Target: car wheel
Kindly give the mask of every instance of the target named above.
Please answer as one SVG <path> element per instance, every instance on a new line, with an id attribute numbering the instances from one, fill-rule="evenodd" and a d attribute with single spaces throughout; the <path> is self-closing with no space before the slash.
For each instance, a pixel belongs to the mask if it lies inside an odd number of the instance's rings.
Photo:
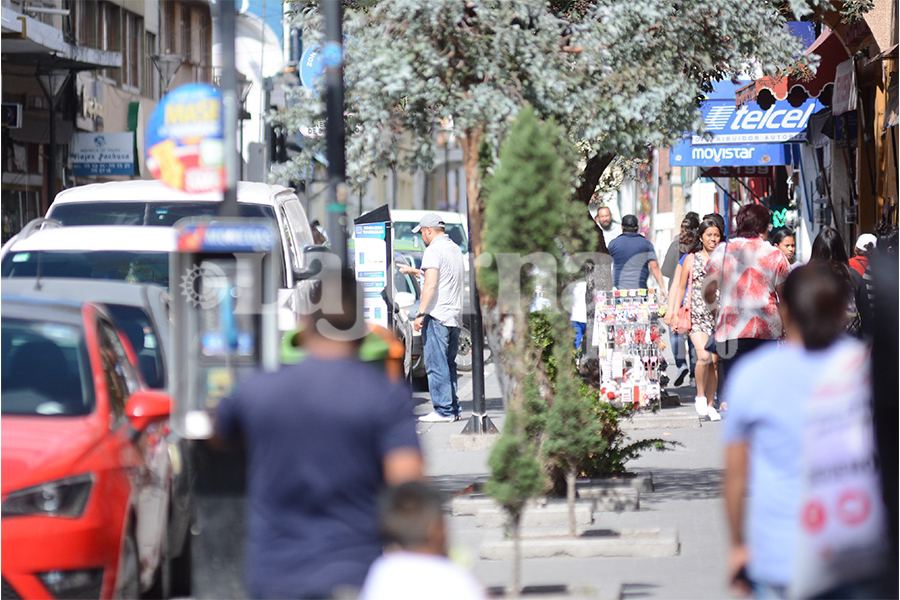
<path id="1" fill-rule="evenodd" d="M 179 554 L 172 559 L 171 566 L 171 592 L 174 597 L 189 597 L 191 594 L 191 543 L 192 535 L 189 527 L 185 535 L 182 548 Z"/>
<path id="2" fill-rule="evenodd" d="M 113 598 L 132 600 L 140 596 L 140 569 L 138 549 L 134 533 L 129 525 L 120 554 Z"/>
<path id="3" fill-rule="evenodd" d="M 458 350 L 456 358 L 456 366 L 458 371 L 467 372 L 472 370 L 472 347 L 471 334 L 468 328 L 462 327 L 460 331 Z"/>

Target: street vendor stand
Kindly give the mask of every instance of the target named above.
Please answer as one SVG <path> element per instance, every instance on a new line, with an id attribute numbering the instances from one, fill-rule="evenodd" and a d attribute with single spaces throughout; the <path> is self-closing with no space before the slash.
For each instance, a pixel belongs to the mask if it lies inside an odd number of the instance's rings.
<path id="1" fill-rule="evenodd" d="M 660 302 L 657 289 L 622 289 L 597 293 L 595 306 L 594 339 L 598 349 L 600 365 L 600 393 L 602 399 L 621 405 L 629 405 L 635 408 L 659 408 L 661 396 L 660 375 L 664 372 L 666 363 L 662 355 L 665 345 L 659 316 Z"/>

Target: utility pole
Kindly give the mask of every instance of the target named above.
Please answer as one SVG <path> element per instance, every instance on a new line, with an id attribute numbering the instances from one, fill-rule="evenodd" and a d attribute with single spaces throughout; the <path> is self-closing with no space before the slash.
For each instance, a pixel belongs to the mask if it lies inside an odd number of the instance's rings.
<path id="1" fill-rule="evenodd" d="M 320 10 L 325 22 L 325 38 L 322 52 L 326 81 L 326 149 L 329 198 L 327 209 L 327 231 L 333 249 L 345 265 L 349 264 L 347 253 L 346 208 L 348 194 L 346 182 L 343 71 L 342 67 L 343 63 L 342 8 L 340 0 L 320 0 Z"/>
<path id="2" fill-rule="evenodd" d="M 220 91 L 222 96 L 224 164 L 225 172 L 225 187 L 223 191 L 223 199 L 219 215 L 235 217 L 239 215 L 237 200 L 239 150 L 237 144 L 237 130 L 239 118 L 237 80 L 235 61 L 235 35 L 236 31 L 235 18 L 236 9 L 235 0 L 217 0 L 218 12 L 219 41 L 221 50 L 221 68 Z"/>
<path id="3" fill-rule="evenodd" d="M 344 114 L 342 8 L 340 0 L 321 0 L 320 8 L 325 24 L 325 38 L 322 52 L 326 81 L 326 150 L 329 193 L 327 230 L 332 247 L 344 264 L 348 264 L 346 222 L 346 203 L 348 194 L 345 182 L 346 176 Z"/>

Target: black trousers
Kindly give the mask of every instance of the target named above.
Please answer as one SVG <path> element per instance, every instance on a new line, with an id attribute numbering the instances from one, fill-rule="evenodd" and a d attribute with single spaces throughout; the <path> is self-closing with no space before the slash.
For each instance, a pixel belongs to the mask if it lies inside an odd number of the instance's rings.
<path id="1" fill-rule="evenodd" d="M 719 402 L 728 399 L 723 396 L 724 385 L 730 372 L 736 363 L 747 354 L 767 344 L 776 342 L 776 340 L 770 340 L 750 338 L 740 338 L 736 339 L 731 339 L 724 342 L 716 342 L 716 352 L 718 356 L 718 391 Z"/>

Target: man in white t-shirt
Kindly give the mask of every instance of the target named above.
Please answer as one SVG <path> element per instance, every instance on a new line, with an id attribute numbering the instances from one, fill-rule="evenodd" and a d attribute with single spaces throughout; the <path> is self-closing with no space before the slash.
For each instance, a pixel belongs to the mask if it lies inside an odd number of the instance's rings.
<path id="1" fill-rule="evenodd" d="M 380 507 L 380 527 L 387 551 L 371 567 L 358 600 L 482 600 L 486 597 L 483 589 L 471 574 L 447 559 L 446 530 L 442 509 L 442 498 L 438 492 L 423 482 L 408 482 L 390 489 L 383 495 Z"/>
<path id="2" fill-rule="evenodd" d="M 460 419 L 457 389 L 457 376 L 456 361 L 462 317 L 465 268 L 461 249 L 445 234 L 445 224 L 437 213 L 426 213 L 412 232 L 421 234 L 426 247 L 422 258 L 421 269 L 424 273 L 424 283 L 419 305 L 419 312 L 413 324 L 416 331 L 421 331 L 424 358 L 433 408 L 432 412 L 419 418 L 423 422 L 452 422 Z"/>

